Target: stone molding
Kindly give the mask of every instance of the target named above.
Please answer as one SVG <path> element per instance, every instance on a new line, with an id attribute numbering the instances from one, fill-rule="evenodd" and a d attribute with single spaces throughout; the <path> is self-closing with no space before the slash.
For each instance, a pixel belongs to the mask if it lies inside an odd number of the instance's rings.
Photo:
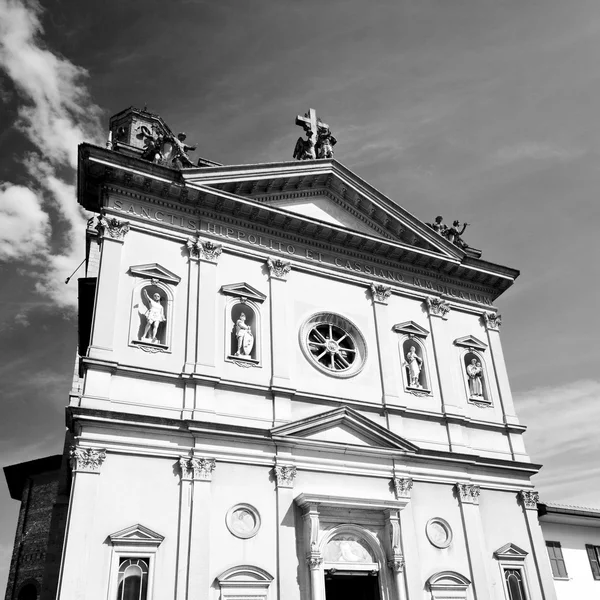
<path id="1" fill-rule="evenodd" d="M 485 312 L 482 316 L 486 329 L 489 330 L 499 331 L 500 327 L 502 323 L 502 315 L 490 312 Z"/>
<path id="2" fill-rule="evenodd" d="M 450 306 L 448 302 L 442 298 L 436 297 L 426 297 L 426 303 L 428 310 L 430 316 L 436 316 L 445 319 L 447 318 L 447 315 L 451 310 Z"/>
<path id="3" fill-rule="evenodd" d="M 271 277 L 283 280 L 287 280 L 287 276 L 291 271 L 291 261 L 285 261 L 279 258 L 273 258 L 269 257 L 267 261 L 267 267 L 269 271 Z"/>
<path id="4" fill-rule="evenodd" d="M 199 238 L 193 238 L 189 237 L 186 243 L 187 248 L 191 259 L 202 259 L 211 262 L 216 263 L 223 250 L 222 244 L 215 243 L 209 240 L 203 240 Z"/>
<path id="5" fill-rule="evenodd" d="M 198 457 L 180 457 L 179 462 L 180 472 L 182 481 L 186 480 L 201 481 L 206 481 L 210 482 L 212 479 L 212 474 L 216 467 L 216 463 L 215 459 Z"/>
<path id="6" fill-rule="evenodd" d="M 539 501 L 539 493 L 535 491 L 531 490 L 519 490 L 519 498 L 523 506 L 527 510 L 537 510 L 537 505 Z"/>
<path id="7" fill-rule="evenodd" d="M 292 465 L 276 465 L 273 470 L 276 478 L 278 488 L 293 488 L 295 479 L 297 472 L 296 466 Z"/>
<path id="8" fill-rule="evenodd" d="M 319 568 L 323 562 L 322 556 L 318 553 L 309 553 L 306 558 L 309 569 L 314 570 L 319 569 Z"/>
<path id="9" fill-rule="evenodd" d="M 129 231 L 130 227 L 130 223 L 126 221 L 121 221 L 113 217 L 107 217 L 103 215 L 98 218 L 98 222 L 96 226 L 101 238 L 105 239 L 108 238 L 122 242 L 125 236 Z"/>
<path id="10" fill-rule="evenodd" d="M 73 472 L 82 472 L 99 474 L 102 465 L 106 457 L 106 450 L 97 448 L 85 448 L 77 446 L 71 446 L 69 452 L 70 460 L 70 464 Z"/>
<path id="11" fill-rule="evenodd" d="M 413 486 L 413 478 L 401 478 L 393 477 L 393 484 L 394 492 L 396 499 L 406 498 L 410 499 L 411 493 Z"/>
<path id="12" fill-rule="evenodd" d="M 387 305 L 387 301 L 392 294 L 392 290 L 391 286 L 375 283 L 374 282 L 370 284 L 370 288 L 372 296 L 373 301 L 379 303 Z"/>
<path id="13" fill-rule="evenodd" d="M 456 483 L 455 488 L 457 492 L 457 495 L 461 503 L 468 503 L 478 505 L 479 503 L 480 489 L 480 485 L 461 483 Z"/>

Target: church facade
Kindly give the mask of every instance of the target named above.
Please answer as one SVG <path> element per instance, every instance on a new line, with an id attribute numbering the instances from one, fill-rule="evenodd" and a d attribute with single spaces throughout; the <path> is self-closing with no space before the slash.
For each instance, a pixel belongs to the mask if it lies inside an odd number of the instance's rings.
<path id="1" fill-rule="evenodd" d="M 86 277 L 80 280 L 80 358 L 67 412 L 69 444 L 64 540 L 53 596 L 63 600 L 159 600 L 163 598 L 229 600 L 422 600 L 426 599 L 555 600 L 552 572 L 537 515 L 537 496 L 530 479 L 540 468 L 529 460 L 523 442 L 524 428 L 516 417 L 500 339 L 500 318 L 494 302 L 513 283 L 519 272 L 486 261 L 467 245 L 416 218 L 332 158 L 304 155 L 296 162 L 224 166 L 200 158 L 198 166 L 168 164 L 149 131 L 169 131 L 159 117 L 131 109 L 112 118 L 109 149 L 83 144 L 79 152 L 78 200 L 97 216 L 88 223 Z"/>

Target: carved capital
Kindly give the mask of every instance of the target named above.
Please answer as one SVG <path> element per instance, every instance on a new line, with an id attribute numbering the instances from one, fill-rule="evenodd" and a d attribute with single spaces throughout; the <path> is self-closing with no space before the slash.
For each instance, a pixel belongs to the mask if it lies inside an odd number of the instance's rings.
<path id="1" fill-rule="evenodd" d="M 410 498 L 412 487 L 413 489 L 413 482 L 412 478 L 399 478 L 393 477 L 393 483 L 394 491 L 396 499 Z"/>
<path id="2" fill-rule="evenodd" d="M 519 498 L 521 502 L 525 509 L 532 510 L 537 510 L 537 505 L 539 501 L 539 493 L 535 491 L 529 490 L 520 490 L 519 493 Z"/>
<path id="3" fill-rule="evenodd" d="M 215 469 L 216 465 L 215 459 L 203 458 L 190 458 L 190 466 L 193 472 L 194 481 L 212 481 L 212 473 Z"/>
<path id="4" fill-rule="evenodd" d="M 391 286 L 387 286 L 382 284 L 371 283 L 370 288 L 373 300 L 374 301 L 379 303 L 386 304 L 388 299 L 392 293 Z"/>
<path id="5" fill-rule="evenodd" d="M 307 555 L 307 563 L 308 567 L 312 570 L 318 569 L 321 565 L 323 560 L 322 556 L 318 553 L 312 553 Z"/>
<path id="6" fill-rule="evenodd" d="M 296 466 L 292 465 L 278 465 L 274 467 L 274 472 L 276 479 L 277 483 L 277 487 L 286 488 L 293 488 L 294 482 L 296 475 L 297 471 Z"/>
<path id="7" fill-rule="evenodd" d="M 483 315 L 483 319 L 486 329 L 498 331 L 502 323 L 502 318 L 500 314 L 493 313 L 489 312 L 485 312 Z"/>
<path id="8" fill-rule="evenodd" d="M 106 457 L 106 453 L 105 449 L 89 448 L 85 448 L 77 446 L 71 446 L 69 452 L 71 468 L 75 472 L 100 473 L 100 469 Z"/>
<path id="9" fill-rule="evenodd" d="M 107 217 L 103 215 L 98 218 L 98 222 L 96 228 L 102 238 L 108 238 L 122 241 L 130 228 L 129 222 L 125 221 L 121 221 L 113 217 Z"/>
<path id="10" fill-rule="evenodd" d="M 404 557 L 400 555 L 401 556 L 395 556 L 387 561 L 387 564 L 389 568 L 398 573 L 402 573 L 404 569 L 405 561 Z"/>
<path id="11" fill-rule="evenodd" d="M 447 301 L 441 298 L 437 297 L 426 297 L 426 304 L 430 315 L 437 316 L 441 318 L 445 318 L 450 311 L 450 306 Z"/>
<path id="12" fill-rule="evenodd" d="M 279 258 L 268 258 L 267 262 L 267 266 L 269 270 L 270 276 L 280 279 L 286 279 L 291 270 L 291 264 L 289 261 L 285 261 Z"/>
<path id="13" fill-rule="evenodd" d="M 190 459 L 187 457 L 179 457 L 179 466 L 181 478 L 183 480 L 193 480 L 193 471 L 190 464 Z"/>
<path id="14" fill-rule="evenodd" d="M 479 504 L 480 489 L 479 485 L 460 483 L 456 483 L 455 487 L 457 492 L 457 495 L 461 503 Z"/>

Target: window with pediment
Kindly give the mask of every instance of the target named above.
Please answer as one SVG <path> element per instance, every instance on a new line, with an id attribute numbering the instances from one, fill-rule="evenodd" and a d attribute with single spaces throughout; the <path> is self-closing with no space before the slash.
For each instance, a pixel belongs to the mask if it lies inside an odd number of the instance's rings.
<path id="1" fill-rule="evenodd" d="M 502 577 L 505 596 L 508 600 L 530 600 L 530 595 L 527 577 L 526 560 L 528 553 L 512 543 L 508 543 L 494 552 L 494 555 L 498 562 Z"/>

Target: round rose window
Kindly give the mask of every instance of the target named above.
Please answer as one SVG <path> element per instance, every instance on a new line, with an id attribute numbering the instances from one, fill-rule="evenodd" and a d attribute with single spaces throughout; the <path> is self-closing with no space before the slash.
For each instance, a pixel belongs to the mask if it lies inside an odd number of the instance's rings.
<path id="1" fill-rule="evenodd" d="M 329 313 L 319 313 L 310 318 L 303 326 L 300 333 L 303 352 L 312 364 L 320 370 L 337 377 L 349 377 L 355 375 L 362 369 L 366 355 L 366 347 L 363 336 L 351 322 L 341 316 Z"/>

